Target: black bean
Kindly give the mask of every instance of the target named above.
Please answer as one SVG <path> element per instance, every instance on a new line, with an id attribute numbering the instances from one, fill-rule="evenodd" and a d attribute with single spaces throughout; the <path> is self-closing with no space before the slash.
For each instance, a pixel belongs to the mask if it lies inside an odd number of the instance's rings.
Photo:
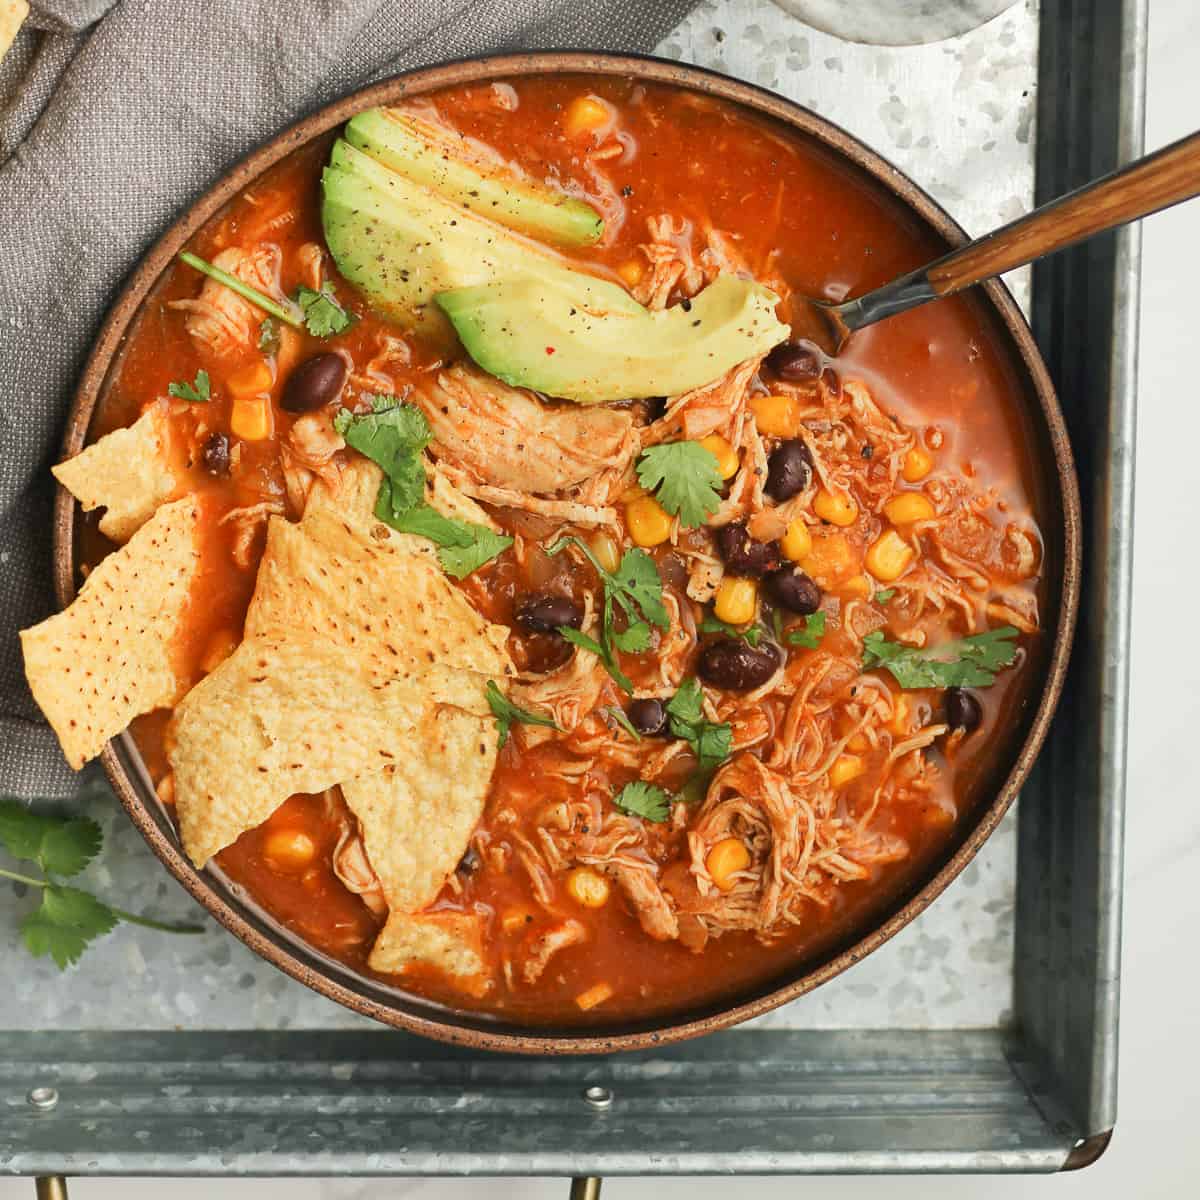
<path id="1" fill-rule="evenodd" d="M 734 574 L 758 578 L 779 568 L 782 558 L 778 541 L 758 542 L 752 540 L 743 522 L 732 522 L 718 529 L 716 535 L 717 548 L 727 568 Z"/>
<path id="2" fill-rule="evenodd" d="M 347 372 L 345 360 L 339 354 L 327 352 L 308 359 L 292 371 L 285 384 L 281 405 L 284 410 L 293 413 L 301 413 L 315 411 L 334 401 L 340 393 L 344 384 Z"/>
<path id="3" fill-rule="evenodd" d="M 645 402 L 648 421 L 653 422 L 658 421 L 665 415 L 668 404 L 668 400 L 666 396 L 649 397 Z"/>
<path id="4" fill-rule="evenodd" d="M 821 599 L 821 592 L 817 584 L 805 573 L 794 567 L 788 567 L 769 576 L 766 582 L 766 590 L 769 597 L 775 604 L 796 614 L 809 615 L 816 612 L 819 607 Z"/>
<path id="5" fill-rule="evenodd" d="M 580 627 L 583 619 L 583 609 L 569 597 L 550 593 L 533 593 L 520 596 L 514 607 L 514 618 L 518 626 L 533 633 L 555 633 L 560 626 Z"/>
<path id="6" fill-rule="evenodd" d="M 975 730 L 982 722 L 983 712 L 981 703 L 973 693 L 963 688 L 951 687 L 944 693 L 943 704 L 947 723 L 954 729 L 960 729 L 969 734 Z"/>
<path id="7" fill-rule="evenodd" d="M 783 442 L 772 452 L 768 461 L 768 474 L 764 489 L 775 501 L 782 502 L 804 490 L 811 480 L 813 463 L 811 453 L 802 439 L 791 439 Z"/>
<path id="8" fill-rule="evenodd" d="M 665 705 L 658 699 L 646 698 L 635 700 L 630 704 L 627 714 L 634 727 L 640 733 L 647 736 L 662 734 L 667 728 L 668 718 Z"/>
<path id="9" fill-rule="evenodd" d="M 817 378 L 821 371 L 822 356 L 820 350 L 812 343 L 803 341 L 781 343 L 773 348 L 766 358 L 766 365 L 785 381 L 798 382 Z"/>
<path id="10" fill-rule="evenodd" d="M 202 462 L 206 471 L 215 476 L 226 476 L 229 472 L 231 463 L 230 456 L 230 444 L 228 436 L 221 432 L 214 432 L 205 442 L 202 452 Z"/>
<path id="11" fill-rule="evenodd" d="M 780 658 L 778 649 L 772 643 L 763 643 L 755 649 L 743 640 L 725 638 L 713 642 L 705 648 L 699 660 L 698 673 L 704 681 L 724 690 L 745 691 L 758 687 L 767 682 L 779 667 Z"/>

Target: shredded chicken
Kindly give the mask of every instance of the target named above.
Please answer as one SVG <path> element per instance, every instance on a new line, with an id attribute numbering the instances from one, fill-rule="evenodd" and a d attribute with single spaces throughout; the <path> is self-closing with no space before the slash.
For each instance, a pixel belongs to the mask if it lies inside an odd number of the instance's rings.
<path id="1" fill-rule="evenodd" d="M 535 398 L 531 393 L 512 388 L 475 369 L 459 365 L 423 380 L 409 398 L 425 412 L 433 431 L 435 453 L 473 476 L 478 483 L 521 493 L 550 495 L 579 485 L 601 471 L 625 471 L 636 449 L 631 413 L 602 406 L 553 405 Z"/>
<path id="2" fill-rule="evenodd" d="M 386 916 L 389 908 L 381 883 L 369 863 L 361 835 L 357 828 L 348 826 L 343 833 L 335 849 L 332 860 L 333 869 L 338 878 L 349 891 L 359 895 L 370 910 L 377 916 Z"/>
<path id="3" fill-rule="evenodd" d="M 264 316 L 261 310 L 221 283 L 206 277 L 197 298 L 171 301 L 168 307 L 186 312 L 185 326 L 190 336 L 207 350 L 220 357 L 238 354 L 258 342 L 260 324 Z M 213 264 L 281 303 L 287 302 L 280 285 L 281 252 L 275 244 L 264 244 L 249 250 L 229 246 L 214 257 Z"/>
<path id="4" fill-rule="evenodd" d="M 286 487 L 289 505 L 295 515 L 300 516 L 305 508 L 309 492 L 316 478 L 320 478 L 335 487 L 341 474 L 333 456 L 345 448 L 345 441 L 334 429 L 328 413 L 322 411 L 304 414 L 297 418 L 280 448 L 280 461 Z"/>
<path id="5" fill-rule="evenodd" d="M 253 552 L 256 538 L 268 518 L 274 515 L 283 516 L 284 505 L 278 500 L 266 500 L 258 503 L 233 509 L 223 515 L 219 525 L 234 524 L 236 531 L 231 554 L 238 566 L 247 570 L 257 564 L 257 558 Z"/>
<path id="6" fill-rule="evenodd" d="M 546 969 L 554 955 L 571 946 L 581 944 L 587 940 L 587 930 L 581 923 L 571 918 L 534 938 L 529 948 L 521 968 L 521 974 L 525 983 L 530 984 L 537 982 Z"/>

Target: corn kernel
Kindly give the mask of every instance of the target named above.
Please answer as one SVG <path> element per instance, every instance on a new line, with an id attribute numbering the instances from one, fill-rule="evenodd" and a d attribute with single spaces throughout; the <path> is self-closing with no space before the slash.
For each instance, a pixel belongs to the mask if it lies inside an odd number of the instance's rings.
<path id="1" fill-rule="evenodd" d="M 610 886 L 608 881 L 602 874 L 588 867 L 577 867 L 568 872 L 566 879 L 566 889 L 575 902 L 586 908 L 601 908 L 607 903 L 610 893 Z"/>
<path id="2" fill-rule="evenodd" d="M 740 463 L 738 454 L 727 440 L 719 435 L 713 434 L 701 439 L 699 445 L 710 451 L 717 460 L 719 474 L 723 480 L 728 480 L 737 473 Z"/>
<path id="3" fill-rule="evenodd" d="M 850 578 L 844 585 L 843 589 L 851 598 L 866 599 L 873 591 L 870 581 L 864 575 L 860 574 Z"/>
<path id="4" fill-rule="evenodd" d="M 654 497 L 647 494 L 639 497 L 627 504 L 625 514 L 630 536 L 637 546 L 644 548 L 650 548 L 665 542 L 670 536 L 672 525 L 672 518 L 662 507 Z"/>
<path id="5" fill-rule="evenodd" d="M 274 381 L 270 366 L 263 359 L 257 359 L 235 371 L 227 380 L 228 391 L 234 396 L 251 396 L 270 391 Z"/>
<path id="6" fill-rule="evenodd" d="M 593 555 L 604 570 L 614 574 L 619 569 L 621 554 L 619 545 L 611 535 L 602 531 L 598 531 L 589 538 L 589 546 Z"/>
<path id="7" fill-rule="evenodd" d="M 829 772 L 829 778 L 830 786 L 836 789 L 844 786 L 864 773 L 866 765 L 863 759 L 857 755 L 844 753 L 837 758 L 832 765 Z"/>
<path id="8" fill-rule="evenodd" d="M 312 838 L 301 829 L 280 829 L 270 832 L 264 844 L 264 856 L 271 868 L 281 873 L 300 874 L 310 866 L 315 858 L 317 849 L 316 845 Z"/>
<path id="9" fill-rule="evenodd" d="M 811 553 L 813 545 L 812 537 L 807 524 L 800 518 L 796 518 L 789 525 L 781 541 L 781 549 L 784 556 L 790 561 L 797 562 L 803 559 Z"/>
<path id="10" fill-rule="evenodd" d="M 749 402 L 749 406 L 754 415 L 758 431 L 766 436 L 786 438 L 793 438 L 798 435 L 800 426 L 800 406 L 795 397 L 784 394 L 754 396 Z"/>
<path id="11" fill-rule="evenodd" d="M 582 1010 L 586 1011 L 608 1000 L 613 994 L 613 988 L 607 983 L 599 983 L 577 995 L 576 1004 Z"/>
<path id="12" fill-rule="evenodd" d="M 576 136 L 583 133 L 594 133 L 611 122 L 613 114 L 608 105 L 596 96 L 586 95 L 577 97 L 568 105 L 564 118 L 564 129 L 569 136 Z"/>
<path id="13" fill-rule="evenodd" d="M 893 524 L 900 526 L 930 519 L 936 514 L 932 502 L 921 492 L 903 492 L 886 501 L 883 509 L 884 513 Z"/>
<path id="14" fill-rule="evenodd" d="M 867 568 L 875 578 L 885 583 L 895 580 L 907 569 L 914 557 L 914 550 L 895 530 L 888 529 L 868 549 L 865 560 Z"/>
<path id="15" fill-rule="evenodd" d="M 813 501 L 813 510 L 822 519 L 832 524 L 843 527 L 853 524 L 858 515 L 858 505 L 847 493 L 833 493 L 821 487 Z"/>
<path id="16" fill-rule="evenodd" d="M 757 612 L 758 586 L 756 580 L 726 574 L 719 585 L 714 604 L 714 612 L 718 619 L 728 624 L 735 625 L 747 624 L 755 619 Z"/>
<path id="17" fill-rule="evenodd" d="M 799 565 L 821 588 L 829 588 L 860 572 L 859 563 L 855 552 L 846 536 L 836 531 L 819 528 L 811 532 L 812 547 L 809 553 L 800 560 Z"/>
<path id="18" fill-rule="evenodd" d="M 632 289 L 640 283 L 644 275 L 645 271 L 643 263 L 636 259 L 631 259 L 617 266 L 617 273 L 626 286 Z"/>
<path id="19" fill-rule="evenodd" d="M 857 754 L 862 754 L 866 752 L 870 749 L 870 743 L 865 734 L 860 731 L 854 734 L 847 742 L 847 749 Z"/>
<path id="20" fill-rule="evenodd" d="M 917 444 L 906 453 L 902 466 L 901 474 L 905 481 L 912 483 L 918 482 L 929 474 L 933 466 L 933 459 L 929 452 L 922 446 Z"/>
<path id="21" fill-rule="evenodd" d="M 246 441 L 255 441 L 264 440 L 271 435 L 272 426 L 269 396 L 256 396 L 235 399 L 231 407 L 230 429 L 235 436 Z"/>
<path id="22" fill-rule="evenodd" d="M 745 844 L 737 838 L 729 837 L 717 842 L 710 850 L 705 861 L 706 868 L 715 885 L 722 891 L 730 891 L 736 882 L 735 874 L 747 868 L 751 861 L 751 856 Z"/>
<path id="23" fill-rule="evenodd" d="M 910 713 L 910 707 L 907 699 L 902 692 L 894 699 L 893 714 L 888 727 L 894 733 L 902 736 L 908 732 Z"/>

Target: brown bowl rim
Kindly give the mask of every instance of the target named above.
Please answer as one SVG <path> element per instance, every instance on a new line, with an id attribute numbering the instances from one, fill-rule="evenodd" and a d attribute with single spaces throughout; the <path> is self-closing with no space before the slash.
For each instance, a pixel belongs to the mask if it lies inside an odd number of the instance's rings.
<path id="1" fill-rule="evenodd" d="M 1063 686 L 1079 600 L 1081 563 L 1081 518 L 1078 488 L 1066 427 L 1050 377 L 1023 314 L 1002 282 L 983 284 L 991 309 L 1010 337 L 1045 422 L 1063 511 L 1063 555 L 1058 627 L 1046 672 L 1046 683 L 1024 741 L 993 800 L 979 814 L 957 850 L 915 895 L 835 956 L 765 994 L 697 1016 L 654 1018 L 624 1032 L 491 1026 L 471 1013 L 445 1009 L 445 1019 L 404 1011 L 402 992 L 396 1004 L 382 1003 L 329 976 L 310 947 L 313 964 L 257 920 L 217 895 L 205 872 L 197 872 L 151 812 L 157 798 L 142 794 L 118 752 L 119 745 L 137 761 L 128 733 L 109 743 L 101 755 L 102 765 L 127 812 L 158 858 L 197 901 L 249 948 L 293 978 L 354 1011 L 408 1032 L 475 1049 L 535 1054 L 601 1053 L 657 1047 L 723 1029 L 770 1011 L 828 981 L 886 942 L 930 905 L 973 858 L 1009 808 L 1039 752 Z M 952 246 L 966 241 L 966 233 L 921 187 L 851 134 L 793 101 L 706 69 L 648 56 L 582 51 L 539 51 L 480 56 L 417 69 L 353 92 L 313 112 L 257 149 L 224 174 L 158 239 L 126 281 L 101 328 L 78 383 L 63 442 L 64 458 L 81 450 L 109 369 L 138 307 L 188 238 L 252 179 L 293 150 L 343 123 L 359 109 L 461 84 L 545 73 L 586 73 L 627 76 L 709 94 L 773 118 L 812 138 L 861 169 Z M 53 566 L 57 600 L 65 607 L 75 595 L 73 498 L 60 485 L 55 500 Z"/>

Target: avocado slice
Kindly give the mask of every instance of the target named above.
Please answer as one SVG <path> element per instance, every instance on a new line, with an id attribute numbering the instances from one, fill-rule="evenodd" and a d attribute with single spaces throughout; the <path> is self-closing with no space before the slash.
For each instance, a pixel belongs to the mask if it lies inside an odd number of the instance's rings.
<path id="1" fill-rule="evenodd" d="M 600 214 L 586 202 L 518 177 L 501 162 L 489 159 L 442 128 L 398 109 L 374 108 L 357 114 L 347 125 L 344 136 L 349 143 L 389 169 L 431 189 L 454 204 L 533 237 L 569 246 L 594 245 L 603 235 L 604 223 Z"/>
<path id="2" fill-rule="evenodd" d="M 620 286 L 567 267 L 547 250 L 511 231 L 484 220 L 445 199 L 441 195 L 384 166 L 343 140 L 337 141 L 322 176 L 322 220 L 327 244 L 340 272 L 386 314 L 403 325 L 421 325 L 428 334 L 450 336 L 443 317 L 431 304 L 435 293 L 488 283 L 500 278 L 529 277 L 548 287 L 575 289 L 591 308 L 641 313 L 642 309 Z"/>
<path id="3" fill-rule="evenodd" d="M 597 307 L 581 289 L 534 278 L 510 278 L 439 293 L 435 300 L 450 320 L 468 353 L 482 368 L 507 383 L 586 404 L 604 403 L 630 398 L 676 394 L 710 383 L 741 361 L 767 351 L 791 333 L 774 315 L 780 298 L 762 284 L 724 274 L 690 301 L 658 312 Z"/>

